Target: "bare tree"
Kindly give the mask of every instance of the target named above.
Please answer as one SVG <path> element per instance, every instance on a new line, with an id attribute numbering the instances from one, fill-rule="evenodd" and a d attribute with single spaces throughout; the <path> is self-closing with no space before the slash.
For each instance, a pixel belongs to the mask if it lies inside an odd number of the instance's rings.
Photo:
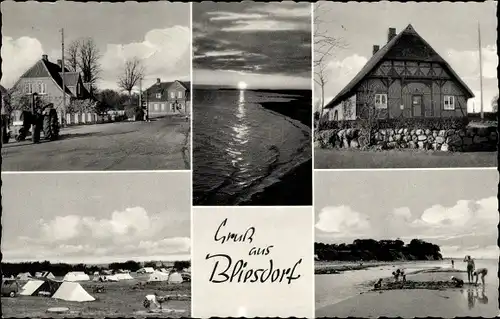
<path id="1" fill-rule="evenodd" d="M 65 52 L 67 56 L 65 66 L 67 66 L 70 71 L 82 73 L 82 79 L 84 83 L 90 83 L 90 93 L 93 94 L 96 89 L 96 83 L 99 78 L 101 71 L 100 59 L 101 55 L 100 51 L 92 38 L 88 37 L 89 38 L 81 38 L 71 42 Z"/>
<path id="2" fill-rule="evenodd" d="M 80 41 L 76 40 L 70 43 L 67 48 L 65 54 L 65 67 L 66 67 L 72 72 L 80 72 L 79 67 L 79 53 Z"/>
<path id="3" fill-rule="evenodd" d="M 79 48 L 79 67 L 82 73 L 83 81 L 90 84 L 90 91 L 91 95 L 95 89 L 95 85 L 100 76 L 101 69 L 99 61 L 101 57 L 100 51 L 92 38 L 86 38 L 81 40 Z"/>
<path id="4" fill-rule="evenodd" d="M 323 119 L 325 104 L 325 94 L 324 92 L 325 86 L 329 80 L 327 74 L 328 63 L 330 58 L 334 56 L 336 50 L 345 48 L 346 46 L 345 41 L 340 37 L 330 35 L 327 30 L 325 30 L 324 25 L 327 21 L 323 17 L 328 14 L 331 9 L 327 9 L 325 6 L 325 2 L 320 1 L 315 3 L 314 8 L 314 20 L 313 18 L 314 30 L 313 38 L 314 44 L 314 59 L 313 63 L 314 67 L 314 79 L 316 84 L 320 87 L 321 95 L 321 100 L 319 122 Z"/>
<path id="5" fill-rule="evenodd" d="M 131 94 L 132 90 L 137 84 L 144 76 L 145 70 L 140 60 L 136 57 L 126 61 L 125 64 L 123 73 L 120 76 L 117 83 L 119 88 L 123 90 L 128 92 L 129 98 L 131 102 Z"/>

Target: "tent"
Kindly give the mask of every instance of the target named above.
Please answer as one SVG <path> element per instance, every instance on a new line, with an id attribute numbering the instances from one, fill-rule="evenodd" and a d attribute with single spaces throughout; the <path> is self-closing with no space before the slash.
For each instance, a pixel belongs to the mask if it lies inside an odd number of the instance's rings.
<path id="1" fill-rule="evenodd" d="M 40 278 L 55 279 L 55 277 L 52 273 L 47 271 L 42 271 L 44 272 L 37 272 L 35 275 L 36 278 Z"/>
<path id="2" fill-rule="evenodd" d="M 156 271 L 151 267 L 145 267 L 140 269 L 139 268 L 138 273 L 153 273 Z"/>
<path id="3" fill-rule="evenodd" d="M 88 301 L 94 301 L 95 299 L 89 294 L 85 290 L 79 283 L 71 282 L 63 282 L 59 288 L 52 297 L 52 298 L 64 300 L 69 301 L 83 302 Z"/>
<path id="4" fill-rule="evenodd" d="M 88 275 L 83 272 L 69 272 L 64 276 L 63 281 L 75 282 L 78 281 L 89 281 L 90 279 L 90 277 Z"/>
<path id="5" fill-rule="evenodd" d="M 169 275 L 165 273 L 157 271 L 151 274 L 148 279 L 148 282 L 168 281 L 169 279 Z"/>
<path id="6" fill-rule="evenodd" d="M 28 272 L 26 273 L 22 273 L 18 274 L 16 278 L 19 280 L 24 280 L 22 281 L 26 280 L 26 281 L 31 279 L 32 277 L 30 273 Z"/>
<path id="7" fill-rule="evenodd" d="M 119 281 L 119 277 L 118 279 L 117 275 L 108 275 L 110 276 L 105 276 L 106 280 L 106 281 L 113 282 L 117 282 Z"/>
<path id="8" fill-rule="evenodd" d="M 168 277 L 168 282 L 171 283 L 182 283 L 183 281 L 183 279 L 180 273 L 176 272 L 172 272 Z"/>
<path id="9" fill-rule="evenodd" d="M 25 296 L 29 296 L 33 295 L 35 291 L 43 285 L 44 281 L 40 280 L 29 280 L 22 288 L 20 294 L 21 295 Z"/>
<path id="10" fill-rule="evenodd" d="M 161 268 L 160 271 L 165 273 L 169 273 L 168 272 L 165 268 Z"/>
<path id="11" fill-rule="evenodd" d="M 62 283 L 52 280 L 29 280 L 23 287 L 20 295 L 29 296 L 38 296 L 40 292 L 44 292 L 49 294 L 51 296 L 58 290 Z"/>
<path id="12" fill-rule="evenodd" d="M 130 280 L 134 278 L 128 273 L 120 273 L 115 275 L 114 276 L 119 280 Z"/>

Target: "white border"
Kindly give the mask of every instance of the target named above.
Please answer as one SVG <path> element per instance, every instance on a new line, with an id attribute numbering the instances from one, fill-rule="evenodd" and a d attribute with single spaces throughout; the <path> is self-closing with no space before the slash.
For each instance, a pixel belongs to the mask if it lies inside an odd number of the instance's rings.
<path id="1" fill-rule="evenodd" d="M 316 318 L 316 302 L 315 279 L 315 257 L 314 259 L 315 252 L 314 250 L 315 238 L 315 173 L 314 146 L 314 139 L 315 129 L 314 116 L 315 110 L 314 103 L 315 96 L 314 67 L 314 9 L 315 1 L 311 5 L 311 13 L 310 17 L 311 21 L 311 80 L 311 148 L 312 149 L 311 154 L 312 163 L 311 167 L 312 171 L 312 177 L 311 184 L 312 192 L 311 215 L 312 238 L 311 242 L 312 248 L 312 256 L 309 257 L 312 259 L 313 270 L 312 283 L 313 288 L 312 301 L 312 313 L 310 318 Z"/>

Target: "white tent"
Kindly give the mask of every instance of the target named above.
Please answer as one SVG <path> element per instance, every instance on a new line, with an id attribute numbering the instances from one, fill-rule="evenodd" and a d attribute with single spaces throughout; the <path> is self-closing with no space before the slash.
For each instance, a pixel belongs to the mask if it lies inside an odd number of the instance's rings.
<path id="1" fill-rule="evenodd" d="M 180 273 L 176 272 L 172 272 L 169 276 L 168 278 L 168 282 L 171 283 L 182 283 L 183 281 L 183 279 Z"/>
<path id="2" fill-rule="evenodd" d="M 130 280 L 134 278 L 128 273 L 120 273 L 115 275 L 114 276 L 119 280 Z"/>
<path id="3" fill-rule="evenodd" d="M 44 272 L 37 272 L 35 275 L 36 278 L 40 278 L 55 279 L 55 277 L 52 273 L 47 271 L 42 271 Z"/>
<path id="4" fill-rule="evenodd" d="M 169 275 L 165 273 L 157 271 L 151 274 L 148 279 L 148 282 L 167 281 L 169 280 Z"/>
<path id="5" fill-rule="evenodd" d="M 161 268 L 160 271 L 165 273 L 169 273 L 168 272 L 165 268 Z"/>
<path id="6" fill-rule="evenodd" d="M 44 282 L 45 281 L 39 280 L 29 280 L 22 288 L 20 295 L 27 296 L 31 296 Z"/>
<path id="7" fill-rule="evenodd" d="M 83 302 L 88 301 L 94 301 L 95 299 L 89 294 L 85 290 L 79 283 L 71 282 L 63 282 L 52 298 L 64 300 L 69 301 Z"/>
<path id="8" fill-rule="evenodd" d="M 78 281 L 89 281 L 90 279 L 90 277 L 88 275 L 83 272 L 69 272 L 64 276 L 63 281 L 75 282 Z"/>
<path id="9" fill-rule="evenodd" d="M 30 273 L 28 272 L 26 273 L 22 273 L 18 274 L 16 278 L 19 280 L 30 280 L 32 277 Z"/>
<path id="10" fill-rule="evenodd" d="M 143 271 L 141 272 L 148 273 L 153 273 L 156 271 L 151 267 L 145 267 L 141 269 Z"/>

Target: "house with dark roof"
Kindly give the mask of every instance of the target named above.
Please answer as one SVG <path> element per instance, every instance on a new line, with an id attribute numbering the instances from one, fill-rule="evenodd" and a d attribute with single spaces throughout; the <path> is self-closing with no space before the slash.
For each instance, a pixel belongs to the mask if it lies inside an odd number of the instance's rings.
<path id="1" fill-rule="evenodd" d="M 143 96 L 143 102 L 149 113 L 150 117 L 160 116 L 172 114 L 184 114 L 190 111 L 190 82 L 175 81 L 171 82 L 161 82 L 161 78 L 158 78 L 155 84 L 154 84 L 146 90 Z"/>
<path id="2" fill-rule="evenodd" d="M 39 60 L 23 74 L 13 87 L 13 90 L 23 95 L 30 96 L 36 93 L 41 100 L 45 103 L 53 103 L 59 114 L 62 114 L 63 98 L 63 91 L 66 96 L 66 106 L 76 99 L 86 99 L 90 98 L 90 94 L 83 82 L 79 72 L 70 72 L 66 67 L 63 75 L 61 59 L 54 63 L 49 61 L 48 55 L 42 55 L 42 58 Z M 64 78 L 64 89 L 63 86 L 63 76 Z"/>
<path id="3" fill-rule="evenodd" d="M 329 120 L 354 120 L 368 115 L 369 110 L 374 110 L 377 118 L 387 118 L 462 117 L 467 116 L 467 101 L 475 96 L 470 89 L 453 70 L 449 64 L 420 36 L 410 24 L 397 35 L 395 28 L 389 28 L 387 42 L 384 46 L 374 45 L 371 57 L 361 70 L 325 107 Z"/>

